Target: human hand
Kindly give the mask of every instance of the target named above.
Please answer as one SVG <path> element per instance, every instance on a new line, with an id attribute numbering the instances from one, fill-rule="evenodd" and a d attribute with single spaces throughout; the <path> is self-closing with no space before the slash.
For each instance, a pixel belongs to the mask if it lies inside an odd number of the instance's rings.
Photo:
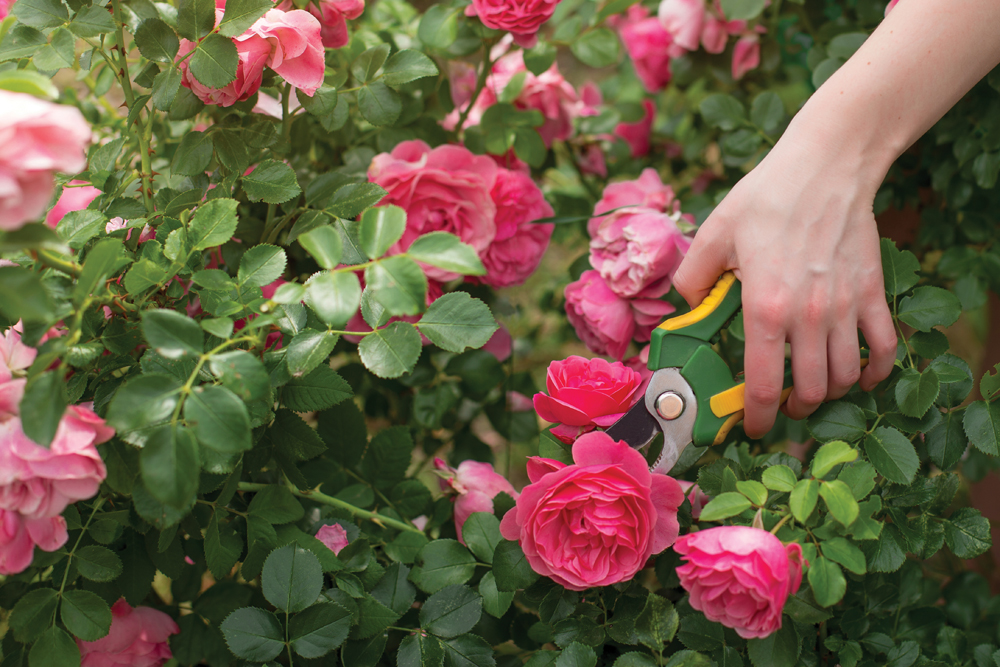
<path id="1" fill-rule="evenodd" d="M 869 391 L 889 374 L 896 356 L 896 336 L 885 298 L 878 234 L 872 208 L 875 193 L 884 173 L 833 142 L 826 145 L 794 123 L 771 153 L 738 183 L 702 225 L 673 282 L 691 306 L 700 303 L 724 271 L 733 270 L 741 281 L 746 344 L 744 429 L 752 437 L 760 437 L 773 426 L 782 390 L 786 341 L 790 343 L 794 388 L 784 409 L 793 420 L 807 417 L 824 401 L 842 397 L 859 378 L 862 388 Z M 862 330 L 870 350 L 869 365 L 861 371 L 858 329 Z"/>

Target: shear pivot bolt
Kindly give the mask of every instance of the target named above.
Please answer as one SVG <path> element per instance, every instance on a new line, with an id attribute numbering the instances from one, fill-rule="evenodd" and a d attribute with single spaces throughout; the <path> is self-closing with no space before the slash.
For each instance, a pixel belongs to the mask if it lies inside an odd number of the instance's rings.
<path id="1" fill-rule="evenodd" d="M 678 418 L 683 412 L 685 407 L 683 398 L 678 394 L 672 391 L 668 391 L 659 395 L 656 401 L 656 407 L 657 411 L 662 418 L 666 420 L 673 420 Z"/>

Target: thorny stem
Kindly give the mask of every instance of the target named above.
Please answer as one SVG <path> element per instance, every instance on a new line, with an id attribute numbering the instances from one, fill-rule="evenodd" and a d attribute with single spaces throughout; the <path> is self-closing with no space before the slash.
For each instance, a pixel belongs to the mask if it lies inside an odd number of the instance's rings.
<path id="1" fill-rule="evenodd" d="M 68 554 L 69 561 L 68 561 L 59 590 L 59 597 L 61 598 L 64 592 L 70 570 L 71 561 L 76 551 L 79 547 L 80 543 L 90 524 L 98 511 L 105 501 L 105 497 L 98 497 L 86 522 L 83 526 L 72 548 Z M 55 624 L 55 610 L 53 610 L 53 615 L 52 624 Z"/>
<path id="2" fill-rule="evenodd" d="M 478 98 L 485 86 L 487 80 L 492 69 L 493 63 L 490 59 L 490 52 L 494 44 L 493 40 L 484 41 L 483 68 L 478 77 L 476 87 L 469 101 L 467 106 L 461 113 L 456 128 L 460 138 L 464 135 L 464 126 Z"/>
<path id="3" fill-rule="evenodd" d="M 68 260 L 60 257 L 51 251 L 43 249 L 39 249 L 35 255 L 35 259 L 48 267 L 65 273 L 75 278 L 79 277 L 82 271 L 82 266 L 72 260 Z"/>

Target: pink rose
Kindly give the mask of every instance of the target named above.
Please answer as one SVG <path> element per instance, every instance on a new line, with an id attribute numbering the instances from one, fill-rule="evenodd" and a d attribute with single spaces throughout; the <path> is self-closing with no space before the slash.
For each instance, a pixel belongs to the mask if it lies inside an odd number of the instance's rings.
<path id="1" fill-rule="evenodd" d="M 80 111 L 74 107 L 50 103 L 28 94 L 0 90 L 0 230 L 13 230 L 41 217 L 50 201 L 54 188 L 54 172 L 75 174 L 86 167 L 85 149 L 91 139 L 91 130 Z"/>
<path id="2" fill-rule="evenodd" d="M 536 270 L 547 247 L 554 228 L 554 224 L 535 224 L 533 221 L 553 216 L 554 212 L 533 180 L 528 175 L 500 167 L 491 195 L 497 210 L 495 220 L 496 234 L 493 241 L 480 255 L 488 274 L 481 279 L 487 284 L 496 288 L 522 284 Z"/>
<path id="3" fill-rule="evenodd" d="M 659 6 L 658 17 L 665 30 L 672 35 L 674 43 L 686 50 L 693 51 L 697 49 L 701 35 L 703 22 L 705 18 L 705 7 L 704 0 L 662 0 Z"/>
<path id="4" fill-rule="evenodd" d="M 112 623 L 108 635 L 94 642 L 76 641 L 82 657 L 81 667 L 159 667 L 173 656 L 167 639 L 181 630 L 171 617 L 165 613 L 150 607 L 140 606 L 133 609 L 122 597 L 112 607 Z"/>
<path id="5" fill-rule="evenodd" d="M 379 154 L 372 161 L 368 174 L 369 180 L 383 187 L 388 193 L 380 205 L 396 204 L 407 212 L 406 229 L 401 239 L 390 248 L 390 253 L 404 252 L 418 237 L 432 231 L 446 231 L 454 234 L 481 254 L 490 245 L 496 234 L 496 207 L 491 196 L 497 177 L 498 166 L 488 157 L 475 155 L 463 146 L 446 145 L 431 149 L 424 141 L 414 140 L 399 143 L 392 152 Z M 445 281 L 457 278 L 459 274 L 432 267 L 424 267 L 427 275 L 436 280 Z"/>
<path id="6" fill-rule="evenodd" d="M 20 321 L 0 335 L 0 383 L 8 381 L 13 377 L 13 371 L 23 371 L 29 368 L 36 358 L 37 350 L 22 343 L 20 332 L 21 323 Z"/>
<path id="7" fill-rule="evenodd" d="M 886 17 L 890 12 L 896 5 L 899 1 L 900 0 L 890 0 L 890 1 L 887 5 L 884 14 Z"/>
<path id="8" fill-rule="evenodd" d="M 664 185 L 655 169 L 646 168 L 638 179 L 613 183 L 605 187 L 602 198 L 595 206 L 595 216 L 622 207 L 645 207 L 671 213 L 679 211 L 679 203 L 674 201 L 674 193 L 670 185 Z M 594 236 L 602 218 L 596 217 L 588 222 L 588 234 Z"/>
<path id="9" fill-rule="evenodd" d="M 235 39 L 238 41 L 252 34 L 264 39 L 271 46 L 271 55 L 266 64 L 288 83 L 310 96 L 322 85 L 325 71 L 325 54 L 322 43 L 320 22 L 310 13 L 302 10 L 284 11 L 273 9 L 268 11 L 241 36 Z"/>
<path id="10" fill-rule="evenodd" d="M 743 33 L 746 29 L 746 21 L 741 20 L 733 21 L 726 21 L 719 0 L 714 0 L 713 5 L 714 13 L 706 13 L 701 36 L 702 45 L 707 52 L 717 54 L 724 51 L 729 36 Z"/>
<path id="11" fill-rule="evenodd" d="M 709 619 L 734 629 L 743 638 L 764 638 L 781 628 L 783 607 L 789 594 L 795 594 L 801 582 L 803 562 L 802 549 L 798 543 L 783 545 L 777 537 L 762 529 L 743 526 L 720 526 L 682 536 L 674 545 L 675 551 L 682 555 L 686 563 L 677 569 L 681 584 L 690 594 L 690 605 Z"/>
<path id="12" fill-rule="evenodd" d="M 595 175 L 603 178 L 607 178 L 607 166 L 604 151 L 599 143 L 589 143 L 580 148 L 577 158 L 577 162 L 581 172 L 585 174 Z"/>
<path id="13" fill-rule="evenodd" d="M 653 373 L 648 367 L 650 345 L 646 345 L 640 350 L 639 354 L 624 360 L 624 365 L 636 372 L 641 376 L 641 384 L 637 392 L 638 396 L 643 396 Z"/>
<path id="14" fill-rule="evenodd" d="M 652 298 L 636 298 L 629 301 L 635 321 L 635 331 L 632 337 L 638 342 L 650 342 L 652 331 L 664 320 L 665 316 L 675 312 L 675 307 L 668 302 Z"/>
<path id="15" fill-rule="evenodd" d="M 633 63 L 637 75 L 647 90 L 652 93 L 662 90 L 671 81 L 670 59 L 684 54 L 684 49 L 674 43 L 671 33 L 666 30 L 658 18 L 649 16 L 649 10 L 638 4 L 630 7 L 624 17 L 619 17 L 619 33 Z"/>
<path id="16" fill-rule="evenodd" d="M 60 516 L 42 519 L 26 519 L 17 512 L 0 509 L 0 575 L 9 575 L 21 572 L 31 564 L 35 545 L 47 552 L 56 551 L 66 543 L 68 536 L 65 519 Z"/>
<path id="17" fill-rule="evenodd" d="M 697 520 L 700 516 L 703 508 L 710 500 L 709 496 L 702 491 L 698 485 L 692 482 L 684 480 L 677 480 L 690 503 L 692 518 Z"/>
<path id="18" fill-rule="evenodd" d="M 467 460 L 460 463 L 457 469 L 449 466 L 441 458 L 435 458 L 434 463 L 436 471 L 441 477 L 439 483 L 442 491 L 451 491 L 457 494 L 454 499 L 454 519 L 459 541 L 465 545 L 462 530 L 465 522 L 472 513 L 479 512 L 494 513 L 493 498 L 500 493 L 505 493 L 517 500 L 519 495 L 507 479 L 494 471 L 493 466 L 489 463 Z"/>
<path id="19" fill-rule="evenodd" d="M 643 382 L 641 374 L 619 362 L 609 362 L 601 358 L 589 359 L 578 356 L 570 356 L 564 360 L 551 362 L 547 368 L 546 387 L 548 394 L 538 393 L 533 396 L 534 407 L 541 418 L 549 422 L 561 424 L 550 432 L 564 442 L 570 443 L 582 434 L 599 426 L 606 428 L 616 421 L 641 397 L 638 391 Z"/>
<path id="20" fill-rule="evenodd" d="M 237 48 L 238 60 L 235 80 L 221 88 L 211 88 L 198 81 L 189 71 L 190 57 L 179 63 L 182 76 L 181 84 L 188 88 L 204 103 L 227 107 L 246 100 L 258 91 L 262 82 L 263 70 L 271 55 L 271 45 L 264 39 L 248 31 L 233 40 Z M 178 60 L 196 48 L 195 43 L 182 38 L 178 55 Z M 224 9 L 216 8 L 216 23 L 218 24 L 224 13 Z"/>
<path id="21" fill-rule="evenodd" d="M 747 72 L 759 66 L 760 62 L 760 46 L 759 35 L 753 33 L 743 36 L 737 41 L 734 48 L 732 64 L 732 75 L 735 80 L 742 78 Z"/>
<path id="22" fill-rule="evenodd" d="M 506 513 L 501 523 L 501 533 L 506 539 L 518 541 L 534 571 L 571 590 L 582 590 L 631 580 L 650 558 L 673 544 L 679 532 L 677 512 L 685 497 L 676 481 L 665 475 L 651 473 L 643 456 L 623 441 L 615 441 L 604 432 L 593 432 L 582 436 L 572 446 L 573 465 L 567 465 L 555 460 L 529 457 L 527 471 L 531 484 L 524 488 L 515 508 Z"/>
<path id="23" fill-rule="evenodd" d="M 519 45 L 525 48 L 532 48 L 537 42 L 536 32 L 552 15 L 559 0 L 473 0 L 471 6 L 467 7 L 466 15 L 477 15 L 485 26 L 492 29 L 509 31 Z"/>
<path id="24" fill-rule="evenodd" d="M 89 185 L 86 181 L 71 180 L 64 188 L 55 206 L 46 214 L 45 222 L 48 227 L 55 229 L 61 219 L 69 212 L 86 209 L 92 201 L 102 194 L 100 190 Z"/>
<path id="25" fill-rule="evenodd" d="M 358 18 L 363 12 L 365 7 L 365 0 L 319 0 L 318 5 L 311 2 L 304 8 L 315 17 L 321 24 L 322 45 L 326 48 L 341 48 L 349 43 L 349 35 L 346 20 Z M 286 11 L 295 10 L 295 4 L 289 0 L 279 3 L 277 8 Z"/>
<path id="26" fill-rule="evenodd" d="M 114 217 L 106 224 L 105 233 L 108 234 L 126 228 L 128 221 L 120 217 Z M 140 244 L 156 238 L 156 232 L 154 228 L 147 224 L 142 227 L 139 237 L 138 242 Z M 133 230 L 129 229 L 125 235 L 126 240 L 130 239 Z"/>
<path id="27" fill-rule="evenodd" d="M 9 14 L 11 8 L 16 0 L 0 0 L 0 20 L 6 18 Z"/>
<path id="28" fill-rule="evenodd" d="M 498 328 L 487 342 L 481 349 L 490 352 L 501 363 L 507 360 L 512 354 L 513 342 L 512 337 L 508 329 L 500 322 Z"/>
<path id="29" fill-rule="evenodd" d="M 316 538 L 331 550 L 336 555 L 347 546 L 349 542 L 346 530 L 339 524 L 328 524 L 321 527 L 316 534 Z"/>
<path id="30" fill-rule="evenodd" d="M 619 123 L 613 133 L 624 140 L 629 144 L 633 158 L 645 157 L 650 152 L 651 146 L 650 139 L 656 111 L 656 107 L 651 100 L 645 99 L 643 103 L 644 114 L 641 120 L 633 123 Z"/>
<path id="31" fill-rule="evenodd" d="M 70 406 L 60 422 L 54 439 L 48 448 L 36 444 L 23 434 L 20 418 L 12 418 L 0 424 L 0 509 L 18 512 L 29 519 L 49 518 L 61 514 L 68 504 L 91 497 L 95 494 L 108 473 L 95 446 L 111 438 L 115 432 L 89 408 L 81 406 Z"/>

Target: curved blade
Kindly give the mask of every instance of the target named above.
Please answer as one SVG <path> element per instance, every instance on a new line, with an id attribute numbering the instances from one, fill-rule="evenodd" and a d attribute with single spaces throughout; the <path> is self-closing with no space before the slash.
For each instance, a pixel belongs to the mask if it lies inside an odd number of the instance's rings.
<path id="1" fill-rule="evenodd" d="M 696 397 L 690 385 L 681 374 L 678 368 L 671 367 L 656 370 L 647 387 L 644 403 L 648 413 L 652 417 L 664 434 L 664 446 L 658 459 L 651 467 L 651 471 L 667 474 L 674 466 L 684 449 L 692 442 L 693 428 L 697 416 L 698 406 Z M 668 420 L 655 413 L 657 400 L 661 394 L 668 391 L 673 392 L 681 397 L 684 406 L 681 414 L 672 420 Z"/>
<path id="2" fill-rule="evenodd" d="M 606 433 L 616 440 L 624 440 L 631 448 L 640 449 L 649 444 L 660 431 L 660 426 L 655 417 L 648 412 L 645 401 L 640 400 L 610 427 L 606 429 Z"/>

